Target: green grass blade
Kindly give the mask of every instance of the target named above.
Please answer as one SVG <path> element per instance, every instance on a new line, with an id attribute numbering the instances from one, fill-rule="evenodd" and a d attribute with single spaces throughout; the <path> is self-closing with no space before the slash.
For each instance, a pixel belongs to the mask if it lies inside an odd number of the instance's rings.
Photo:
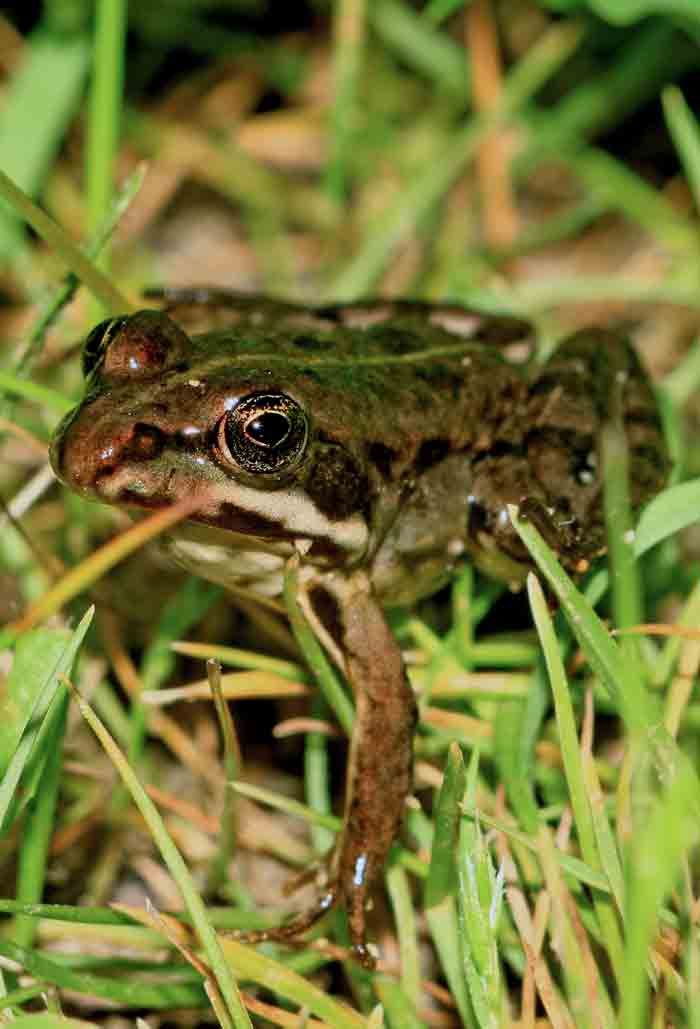
<path id="1" fill-rule="evenodd" d="M 670 85 L 662 93 L 662 104 L 666 122 L 684 168 L 695 202 L 696 210 L 700 211 L 700 126 L 693 112 L 689 107 L 679 88 Z"/>
<path id="2" fill-rule="evenodd" d="M 68 696 L 63 694 L 58 700 L 56 713 L 46 737 L 45 758 L 35 793 L 34 803 L 30 805 L 22 829 L 22 841 L 18 862 L 16 897 L 18 901 L 31 904 L 41 899 L 46 879 L 49 847 L 54 829 L 54 823 L 63 763 L 63 747 L 68 707 Z M 14 942 L 23 947 L 31 947 L 34 941 L 36 921 L 19 915 L 15 920 L 12 935 Z"/>
<path id="3" fill-rule="evenodd" d="M 68 413 L 74 406 L 74 402 L 67 399 L 61 394 L 48 387 L 43 386 L 21 377 L 19 375 L 0 370 L 0 390 L 23 398 L 49 409 L 62 416 Z"/>
<path id="4" fill-rule="evenodd" d="M 354 708 L 316 637 L 307 623 L 299 602 L 298 567 L 289 561 L 285 575 L 284 590 L 285 602 L 293 632 L 313 674 L 316 678 L 325 698 L 346 734 L 351 735 L 354 719 Z"/>
<path id="5" fill-rule="evenodd" d="M 635 533 L 634 548 L 635 556 L 639 557 L 661 541 L 696 523 L 700 509 L 700 479 L 694 479 L 666 489 L 651 500 L 642 513 Z"/>
<path id="6" fill-rule="evenodd" d="M 656 933 L 659 908 L 664 898 L 674 886 L 681 872 L 681 861 L 687 849 L 698 842 L 699 831 L 697 778 L 689 762 L 681 762 L 673 779 L 645 817 L 645 822 L 637 827 L 634 843 L 628 854 L 628 879 L 626 925 L 627 930 L 625 964 L 621 995 L 620 1029 L 645 1029 L 649 1025 L 648 1000 L 649 983 L 647 973 L 648 949 Z"/>
<path id="7" fill-rule="evenodd" d="M 443 781 L 436 801 L 434 820 L 435 825 L 428 876 L 425 889 L 424 898 L 426 908 L 432 908 L 452 892 L 455 882 L 455 848 L 461 814 L 460 805 L 465 791 L 466 775 L 461 750 L 455 742 L 449 746 Z"/>
<path id="8" fill-rule="evenodd" d="M 628 667 L 619 649 L 590 605 L 558 563 L 552 551 L 532 524 L 519 518 L 515 507 L 509 507 L 510 517 L 517 532 L 558 598 L 573 631 L 594 670 L 601 680 L 631 731 L 638 732 L 648 728 L 654 721 L 653 707 L 647 694 L 633 670 Z"/>
<path id="9" fill-rule="evenodd" d="M 113 286 L 111 282 L 85 255 L 62 228 L 32 201 L 4 172 L 0 169 L 0 196 L 12 206 L 32 227 L 58 255 L 68 267 L 101 302 L 109 313 L 122 314 L 131 312 L 134 308 L 122 294 Z"/>
<path id="10" fill-rule="evenodd" d="M 400 984 L 387 976 L 376 976 L 374 982 L 375 990 L 383 1006 L 386 1019 L 386 1025 L 391 1029 L 425 1029 L 425 1024 L 417 1017 L 413 1003 Z"/>
<path id="11" fill-rule="evenodd" d="M 337 203 L 342 203 L 346 192 L 348 177 L 348 161 L 354 133 L 360 121 L 358 106 L 362 61 L 366 44 L 366 26 L 367 0 L 339 0 L 334 13 L 333 98 L 330 122 L 331 131 L 329 160 L 326 170 L 326 187 L 331 198 Z"/>
<path id="12" fill-rule="evenodd" d="M 26 45 L 22 64 L 5 97 L 0 118 L 0 168 L 32 196 L 36 196 L 44 183 L 52 161 L 61 144 L 70 120 L 76 113 L 90 61 L 89 41 L 85 35 L 53 32 L 41 27 L 31 36 Z M 22 238 L 16 217 L 6 211 L 0 211 L 0 258 L 7 259 L 14 253 Z M 47 103 L 47 86 L 49 82 L 51 103 Z"/>
<path id="13" fill-rule="evenodd" d="M 127 9 L 125 0 L 97 0 L 93 63 L 87 131 L 86 169 L 88 232 L 93 235 L 106 216 L 112 201 L 114 166 L 119 137 L 122 93 L 124 48 Z M 102 265 L 107 264 L 104 250 Z"/>
<path id="14" fill-rule="evenodd" d="M 398 0 L 372 0 L 368 5 L 368 15 L 375 32 L 389 48 L 395 51 L 402 60 L 430 79 L 438 87 L 450 93 L 457 99 L 464 102 L 468 99 L 470 82 L 469 67 L 463 51 L 447 34 L 436 29 L 407 4 Z"/>
<path id="15" fill-rule="evenodd" d="M 406 871 L 393 861 L 387 870 L 385 879 L 396 925 L 399 947 L 401 972 L 400 983 L 403 994 L 415 1016 L 420 994 L 420 969 L 416 917 Z"/>
<path id="16" fill-rule="evenodd" d="M 155 805 L 148 796 L 120 750 L 99 719 L 83 699 L 76 694 L 77 702 L 82 715 L 92 729 L 115 766 L 146 822 L 153 839 L 180 890 L 224 1001 L 232 1024 L 239 1029 L 253 1029 L 240 996 L 237 986 L 223 952 L 218 938 L 208 919 L 204 905 L 182 857 L 173 842 Z"/>
<path id="17" fill-rule="evenodd" d="M 54 703 L 59 692 L 63 692 L 64 688 L 59 681 L 59 677 L 69 675 L 76 656 L 92 620 L 94 609 L 90 608 L 85 614 L 66 645 L 61 655 L 45 676 L 43 684 L 37 693 L 24 729 L 0 782 L 0 826 L 5 830 L 9 821 L 8 814 L 11 810 L 19 781 L 32 762 L 41 732 L 47 730 L 55 710 Z"/>
<path id="18" fill-rule="evenodd" d="M 97 996 L 126 1007 L 163 1009 L 187 1007 L 203 1007 L 206 1002 L 202 987 L 170 982 L 153 983 L 132 981 L 74 971 L 43 953 L 23 948 L 8 940 L 0 939 L 0 955 L 17 962 L 30 974 L 48 983 L 92 997 Z"/>
<path id="19" fill-rule="evenodd" d="M 530 573 L 527 582 L 528 594 L 535 624 L 540 637 L 554 701 L 558 732 L 568 789 L 579 843 L 584 861 L 595 871 L 602 870 L 593 818 L 569 687 L 561 657 L 559 646 L 542 588 L 534 574 Z M 594 896 L 594 902 L 599 923 L 618 982 L 622 972 L 622 942 L 615 912 L 610 903 L 610 896 Z"/>

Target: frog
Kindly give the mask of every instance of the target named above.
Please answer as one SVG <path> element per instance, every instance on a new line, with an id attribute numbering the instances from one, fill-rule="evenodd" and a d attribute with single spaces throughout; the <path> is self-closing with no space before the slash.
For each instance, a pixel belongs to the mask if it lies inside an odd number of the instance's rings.
<path id="1" fill-rule="evenodd" d="M 368 968 L 376 963 L 366 928 L 369 895 L 398 836 L 412 784 L 412 748 L 418 710 L 400 646 L 387 620 L 386 609 L 413 605 L 446 585 L 464 560 L 515 588 L 523 582 L 532 562 L 511 522 L 508 505 L 516 505 L 533 520 L 568 571 L 578 575 L 606 550 L 600 457 L 601 426 L 616 409 L 628 439 L 630 500 L 635 511 L 664 485 L 670 463 L 651 382 L 627 337 L 610 328 L 585 327 L 564 340 L 544 363 L 516 358 L 533 351 L 533 327 L 521 318 L 480 312 L 458 304 L 382 299 L 310 306 L 216 289 L 172 289 L 161 292 L 154 306 L 101 322 L 88 335 L 82 348 L 85 394 L 54 432 L 49 455 L 58 480 L 86 498 L 136 511 L 153 511 L 192 496 L 195 507 L 164 543 L 174 561 L 210 581 L 278 604 L 287 569 L 296 568 L 297 598 L 310 627 L 354 693 L 355 716 L 349 748 L 343 821 L 316 904 L 276 928 L 247 936 L 249 940 L 295 940 L 336 904 L 344 905 L 353 955 Z"/>

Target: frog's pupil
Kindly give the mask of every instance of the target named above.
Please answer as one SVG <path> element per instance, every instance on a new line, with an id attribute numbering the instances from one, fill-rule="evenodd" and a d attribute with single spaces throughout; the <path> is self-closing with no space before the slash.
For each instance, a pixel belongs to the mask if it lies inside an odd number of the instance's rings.
<path id="1" fill-rule="evenodd" d="M 291 428 L 290 421 L 284 413 L 275 411 L 270 411 L 258 415 L 250 420 L 246 426 L 246 434 L 253 441 L 259 445 L 267 447 L 275 447 L 280 445 L 288 436 Z"/>

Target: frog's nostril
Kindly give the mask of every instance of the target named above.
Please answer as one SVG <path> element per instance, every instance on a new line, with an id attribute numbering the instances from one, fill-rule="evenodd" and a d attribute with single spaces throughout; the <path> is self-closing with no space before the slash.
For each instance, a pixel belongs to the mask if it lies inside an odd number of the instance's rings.
<path id="1" fill-rule="evenodd" d="M 134 428 L 131 440 L 124 446 L 125 456 L 134 461 L 145 461 L 154 459 L 161 453 L 165 444 L 165 436 L 158 428 L 137 422 Z"/>

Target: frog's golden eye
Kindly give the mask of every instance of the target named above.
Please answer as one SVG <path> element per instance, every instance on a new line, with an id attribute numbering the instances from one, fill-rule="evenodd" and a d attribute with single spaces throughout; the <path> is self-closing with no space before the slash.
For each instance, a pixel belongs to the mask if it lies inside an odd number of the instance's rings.
<path id="1" fill-rule="evenodd" d="M 108 318 L 99 323 L 89 334 L 85 340 L 82 350 L 82 366 L 83 374 L 86 378 L 94 369 L 110 341 L 119 331 L 127 321 L 127 317 Z"/>
<path id="2" fill-rule="evenodd" d="M 286 470 L 298 460 L 304 452 L 308 436 L 308 425 L 306 416 L 300 406 L 287 395 L 280 393 L 258 393 L 242 398 L 221 422 L 219 434 L 219 445 L 224 455 L 248 472 L 255 473 L 277 473 Z"/>

